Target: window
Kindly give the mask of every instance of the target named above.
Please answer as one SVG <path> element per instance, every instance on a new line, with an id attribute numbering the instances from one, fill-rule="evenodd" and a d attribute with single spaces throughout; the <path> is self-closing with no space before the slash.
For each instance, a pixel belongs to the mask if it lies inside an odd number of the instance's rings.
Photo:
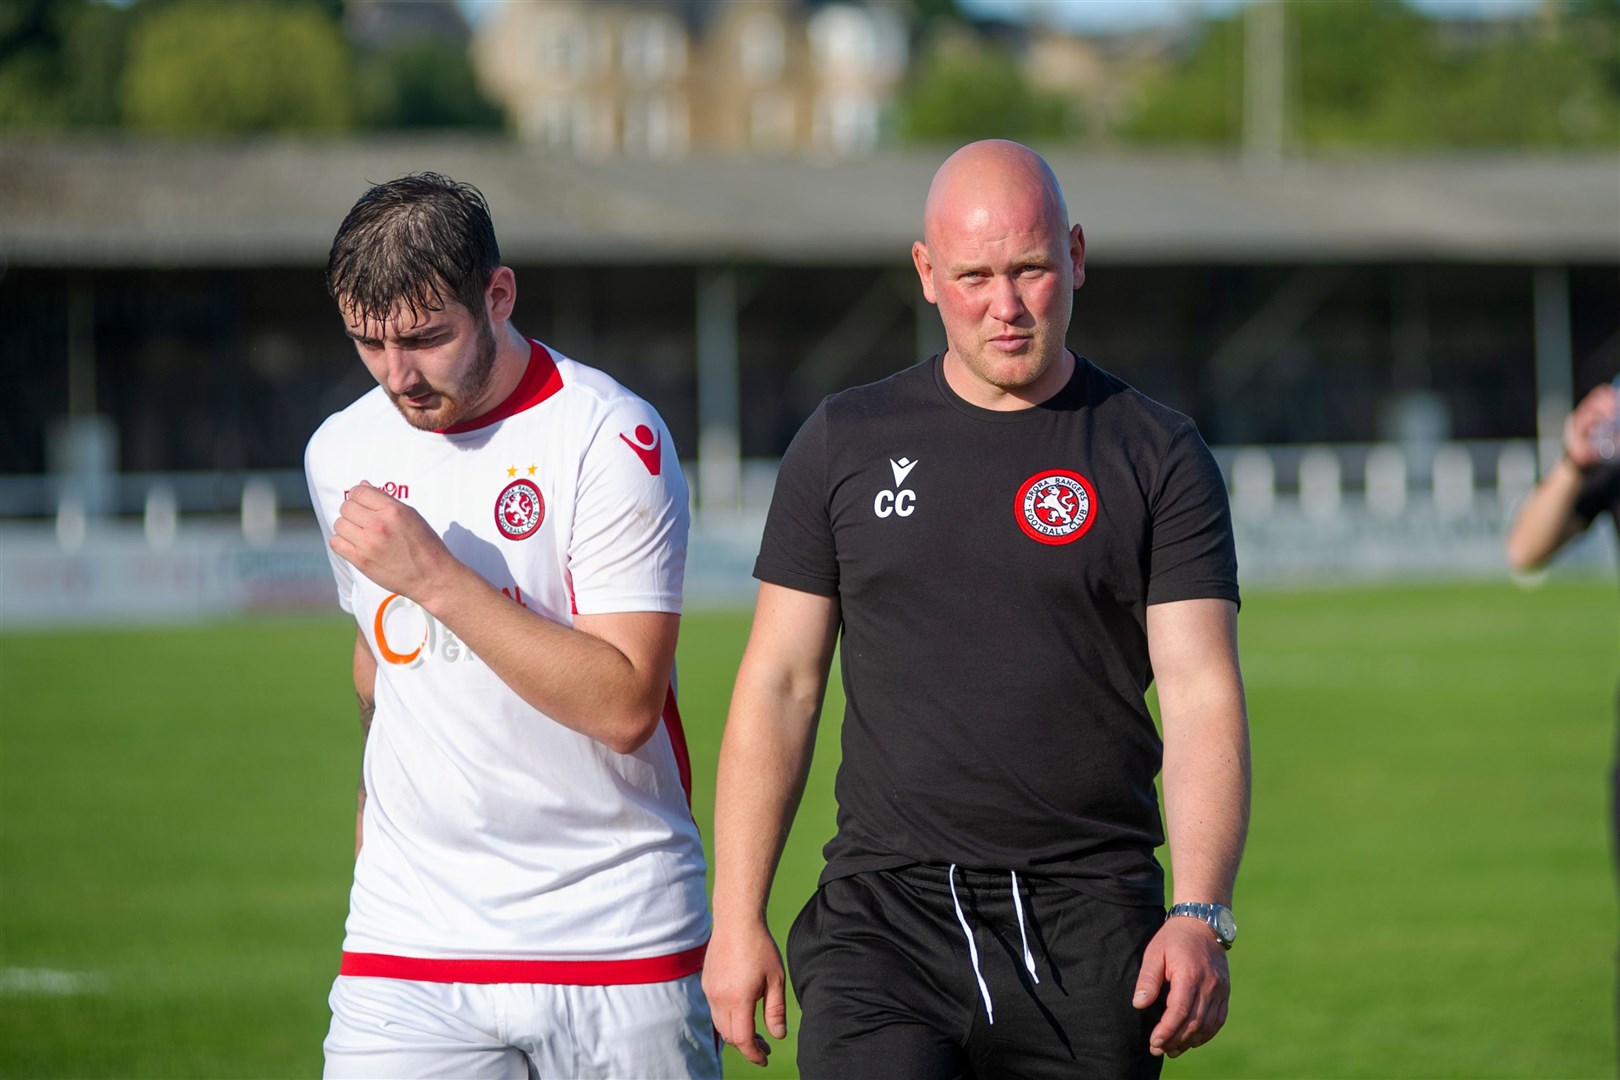
<path id="1" fill-rule="evenodd" d="M 780 154 L 789 152 L 793 149 L 795 138 L 794 100 L 787 94 L 779 91 L 762 91 L 754 94 L 749 105 L 749 143 L 754 150 L 767 154 Z"/>
<path id="2" fill-rule="evenodd" d="M 576 80 L 586 77 L 592 71 L 589 28 L 582 22 L 573 18 L 559 18 L 543 24 L 538 34 L 540 47 L 539 66 L 548 77 Z"/>
<path id="3" fill-rule="evenodd" d="M 859 90 L 836 90 L 822 94 L 816 103 L 814 140 L 817 148 L 841 155 L 855 155 L 869 152 L 877 146 L 879 134 L 879 112 L 877 103 L 870 94 Z"/>
<path id="4" fill-rule="evenodd" d="M 623 116 L 623 143 L 626 154 L 658 158 L 669 158 L 683 156 L 688 147 L 688 118 L 684 101 L 675 94 L 633 96 L 626 104 Z"/>
<path id="5" fill-rule="evenodd" d="M 776 16 L 762 12 L 754 12 L 745 17 L 739 32 L 740 67 L 745 79 L 752 83 L 768 83 L 781 77 L 785 67 L 785 39 L 783 26 Z"/>
<path id="6" fill-rule="evenodd" d="M 612 153 L 611 112 L 599 102 L 586 95 L 579 95 L 543 98 L 533 102 L 523 115 L 521 124 L 523 133 L 526 137 L 548 147 L 568 150 L 581 156 L 596 156 Z"/>
<path id="7" fill-rule="evenodd" d="M 817 12 L 810 20 L 809 33 L 815 68 L 821 77 L 885 81 L 899 79 L 906 65 L 907 49 L 904 29 L 893 12 L 884 8 L 861 8 L 845 5 L 831 5 Z"/>
<path id="8" fill-rule="evenodd" d="M 674 22 L 665 18 L 640 18 L 625 25 L 621 41 L 621 67 L 627 79 L 639 83 L 653 83 L 677 78 L 685 71 L 686 47 L 685 36 Z"/>

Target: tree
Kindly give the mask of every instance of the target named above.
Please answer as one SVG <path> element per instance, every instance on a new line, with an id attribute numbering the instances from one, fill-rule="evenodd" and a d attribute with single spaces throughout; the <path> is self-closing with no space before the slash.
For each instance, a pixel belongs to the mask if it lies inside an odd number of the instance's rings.
<path id="1" fill-rule="evenodd" d="M 324 9 L 307 3 L 179 3 L 160 6 L 146 13 L 134 31 L 123 81 L 128 126 L 139 130 L 183 134 L 340 131 L 353 127 L 358 112 L 348 47 L 336 23 Z"/>
<path id="2" fill-rule="evenodd" d="M 902 136 L 911 142 L 960 141 L 994 137 L 1020 139 L 1054 138 L 1066 134 L 1066 108 L 1063 100 L 1034 91 L 1008 54 L 996 48 L 969 43 L 952 35 L 937 36 L 919 64 L 901 98 Z"/>
<path id="3" fill-rule="evenodd" d="M 1541 20 L 1446 24 L 1426 18 L 1405 4 L 1289 3 L 1284 7 L 1288 21 L 1289 145 L 1312 150 L 1538 146 L 1616 146 L 1620 141 L 1620 6 L 1614 0 L 1576 0 Z M 1241 141 L 1244 66 L 1242 13 L 1208 22 L 1180 59 L 1139 86 L 1138 103 L 1120 134 L 1137 141 L 1235 145 Z"/>
<path id="4" fill-rule="evenodd" d="M 958 0 L 909 0 L 904 6 L 913 30 L 913 42 L 925 40 L 942 24 L 950 24 L 959 23 L 963 18 Z"/>
<path id="5" fill-rule="evenodd" d="M 1205 23 L 1196 42 L 1162 70 L 1147 74 L 1137 90 L 1137 103 L 1120 126 L 1117 133 L 1128 141 L 1236 145 L 1242 137 L 1242 25 L 1235 19 L 1226 18 Z"/>
<path id="6" fill-rule="evenodd" d="M 504 111 L 482 94 L 466 50 L 441 41 L 415 40 L 362 57 L 360 64 L 365 126 L 394 129 L 427 128 L 501 129 L 505 122 Z"/>
<path id="7" fill-rule="evenodd" d="M 11 0 L 0 4 L 0 129 L 48 129 L 116 126 L 121 115 L 117 79 L 134 15 L 132 9 L 84 0 Z"/>

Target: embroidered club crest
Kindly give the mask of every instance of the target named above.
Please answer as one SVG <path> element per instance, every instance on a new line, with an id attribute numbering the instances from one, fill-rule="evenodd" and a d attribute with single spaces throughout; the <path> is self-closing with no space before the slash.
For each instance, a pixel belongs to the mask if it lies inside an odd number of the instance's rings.
<path id="1" fill-rule="evenodd" d="M 507 485 L 497 498 L 494 511 L 495 524 L 502 535 L 509 540 L 525 539 L 536 531 L 544 519 L 545 507 L 544 500 L 539 489 L 533 482 L 526 479 L 519 479 Z"/>
<path id="2" fill-rule="evenodd" d="M 1066 470 L 1048 470 L 1031 476 L 1020 488 L 1015 500 L 1015 515 L 1018 525 L 1032 540 L 1051 545 L 1068 544 L 1084 535 L 1095 521 L 1098 507 L 1095 492 L 1090 482 L 1078 473 Z"/>

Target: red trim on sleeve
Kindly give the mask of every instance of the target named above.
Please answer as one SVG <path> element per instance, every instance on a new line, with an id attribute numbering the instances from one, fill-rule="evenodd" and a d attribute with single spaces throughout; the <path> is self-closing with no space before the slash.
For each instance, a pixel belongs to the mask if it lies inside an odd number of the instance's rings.
<path id="1" fill-rule="evenodd" d="M 531 340 L 530 358 L 520 383 L 506 399 L 490 411 L 480 416 L 444 429 L 435 429 L 438 434 L 460 434 L 480 429 L 520 413 L 539 404 L 555 394 L 562 388 L 563 382 L 557 364 L 547 349 L 537 341 Z"/>
<path id="2" fill-rule="evenodd" d="M 689 812 L 691 807 L 692 790 L 691 766 L 683 726 L 672 684 L 667 691 L 662 717 L 663 722 L 668 732 L 679 775 L 685 792 Z"/>
<path id="3" fill-rule="evenodd" d="M 365 953 L 343 952 L 340 972 L 343 976 L 399 979 L 423 982 L 484 984 L 503 983 L 534 983 L 581 986 L 631 985 L 672 981 L 701 971 L 707 943 L 682 952 L 658 957 L 624 960 L 578 961 L 436 959 Z"/>

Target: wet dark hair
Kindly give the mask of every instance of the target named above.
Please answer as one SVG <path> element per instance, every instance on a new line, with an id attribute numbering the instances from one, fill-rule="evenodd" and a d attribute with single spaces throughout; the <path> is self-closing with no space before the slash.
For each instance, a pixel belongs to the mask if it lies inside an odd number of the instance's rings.
<path id="1" fill-rule="evenodd" d="M 325 277 L 328 292 L 347 314 L 382 323 L 402 304 L 415 317 L 424 311 L 441 311 L 448 299 L 454 299 L 475 314 L 482 311 L 485 291 L 492 274 L 502 263 L 487 203 L 476 187 L 427 171 L 373 186 L 357 201 L 339 227 L 331 247 Z"/>

